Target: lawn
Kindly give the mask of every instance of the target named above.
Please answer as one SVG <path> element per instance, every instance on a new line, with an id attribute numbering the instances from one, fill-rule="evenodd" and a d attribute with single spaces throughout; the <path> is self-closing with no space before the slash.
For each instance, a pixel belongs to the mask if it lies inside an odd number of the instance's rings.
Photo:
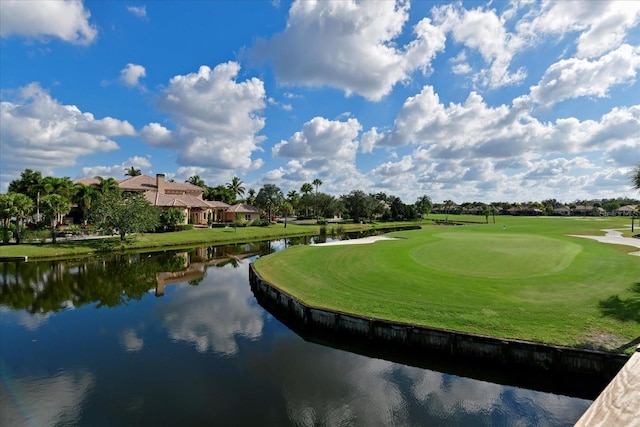
<path id="1" fill-rule="evenodd" d="M 116 236 L 96 238 L 87 240 L 59 240 L 56 244 L 48 243 L 38 244 L 0 245 L 0 257 L 17 257 L 26 256 L 30 259 L 48 259 L 87 256 L 97 253 L 103 252 L 147 250 L 151 251 L 185 247 L 216 245 L 238 242 L 256 241 L 296 236 L 319 234 L 321 226 L 315 225 L 302 225 L 288 224 L 285 229 L 284 224 L 280 223 L 264 227 L 234 227 L 205 229 L 194 229 L 185 231 L 166 233 L 147 233 L 128 236 L 123 243 Z M 353 224 L 340 225 L 330 224 L 325 227 L 329 234 L 339 226 L 345 231 L 355 231 L 369 229 L 371 225 Z M 408 224 L 387 223 L 375 225 L 376 228 L 390 227 Z"/>
<path id="2" fill-rule="evenodd" d="M 397 232 L 389 234 L 403 239 L 363 245 L 333 246 L 298 246 L 256 260 L 256 268 L 263 278 L 312 305 L 372 317 L 500 337 L 563 345 L 630 352 L 640 337 L 640 257 L 627 255 L 636 248 L 601 243 L 593 240 L 566 236 L 570 234 L 603 235 L 603 228 L 622 228 L 631 224 L 627 218 L 596 218 L 498 217 L 495 223 L 457 226 L 425 226 L 422 230 Z M 462 219 L 451 215 L 450 220 Z"/>

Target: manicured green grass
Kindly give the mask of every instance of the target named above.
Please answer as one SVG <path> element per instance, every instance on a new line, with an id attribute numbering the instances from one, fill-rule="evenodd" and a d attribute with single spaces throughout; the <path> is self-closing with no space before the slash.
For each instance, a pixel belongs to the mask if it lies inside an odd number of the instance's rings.
<path id="1" fill-rule="evenodd" d="M 630 351 L 633 341 L 640 336 L 640 257 L 627 255 L 638 248 L 600 243 L 594 240 L 566 236 L 570 234 L 602 235 L 603 228 L 623 228 L 631 223 L 625 219 L 497 217 L 495 223 L 458 226 L 425 226 L 422 230 L 391 233 L 403 240 L 378 242 L 366 245 L 326 246 L 299 246 L 258 259 L 255 266 L 263 278 L 311 305 L 373 317 L 494 336 L 563 345 Z M 461 219 L 450 215 L 449 220 Z"/>
<path id="2" fill-rule="evenodd" d="M 67 241 L 61 240 L 57 243 L 9 245 L 0 245 L 0 257 L 10 257 L 27 256 L 31 259 L 50 259 L 89 255 L 101 252 L 148 250 L 163 250 L 167 248 L 189 247 L 263 240 L 306 235 L 318 234 L 321 226 L 313 225 L 302 225 L 288 224 L 286 228 L 281 224 L 275 224 L 268 227 L 251 227 L 198 229 L 169 233 L 153 233 L 128 236 L 124 242 L 120 242 L 118 237 L 99 238 L 87 240 Z M 340 225 L 345 231 L 357 231 L 371 228 L 371 225 L 351 224 Z M 394 227 L 399 223 L 375 224 L 375 228 Z M 339 227 L 335 224 L 330 224 L 326 226 L 327 233 Z"/>

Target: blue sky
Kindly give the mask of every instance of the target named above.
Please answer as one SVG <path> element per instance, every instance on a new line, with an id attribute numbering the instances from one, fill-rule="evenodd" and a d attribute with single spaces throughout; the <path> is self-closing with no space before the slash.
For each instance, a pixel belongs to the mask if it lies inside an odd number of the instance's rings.
<path id="1" fill-rule="evenodd" d="M 393 2 L 177 1 L 0 1 L 0 192 L 27 167 L 53 176 L 124 178 L 124 169 L 134 165 L 148 175 L 163 173 L 179 182 L 197 174 L 210 186 L 228 183 L 234 175 L 256 190 L 266 183 L 276 184 L 286 192 L 319 177 L 323 182 L 320 190 L 337 196 L 355 189 L 397 195 L 409 204 L 425 193 L 435 201 L 527 201 L 554 198 L 564 202 L 603 197 L 636 197 L 628 175 L 640 159 L 640 1 Z"/>

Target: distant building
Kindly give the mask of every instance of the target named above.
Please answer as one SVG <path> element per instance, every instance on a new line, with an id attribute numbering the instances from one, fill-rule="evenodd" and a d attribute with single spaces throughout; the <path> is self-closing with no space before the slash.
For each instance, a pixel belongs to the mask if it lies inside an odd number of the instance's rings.
<path id="1" fill-rule="evenodd" d="M 627 216 L 638 215 L 637 208 L 638 210 L 638 205 L 625 205 L 616 210 L 616 216 Z"/>
<path id="2" fill-rule="evenodd" d="M 133 192 L 142 193 L 149 203 L 161 209 L 169 209 L 173 208 L 181 210 L 185 217 L 185 222 L 197 225 L 206 225 L 217 222 L 233 221 L 237 212 L 247 221 L 252 221 L 259 218 L 261 212 L 258 208 L 248 205 L 232 205 L 219 201 L 203 200 L 204 188 L 188 183 L 178 183 L 165 180 L 165 174 L 157 174 L 155 178 L 147 175 L 139 175 L 119 181 L 119 186 L 123 192 Z M 73 182 L 96 187 L 101 183 L 95 178 L 82 178 Z"/>
<path id="3" fill-rule="evenodd" d="M 243 220 L 249 222 L 256 220 L 260 218 L 261 210 L 253 206 L 244 204 L 239 204 L 228 207 L 224 214 L 225 221 L 230 222 L 234 221 L 238 215 Z"/>

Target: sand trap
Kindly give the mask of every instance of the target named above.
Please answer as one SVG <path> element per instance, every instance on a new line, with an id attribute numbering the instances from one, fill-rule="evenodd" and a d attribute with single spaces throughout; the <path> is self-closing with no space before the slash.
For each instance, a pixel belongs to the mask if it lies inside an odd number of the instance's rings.
<path id="1" fill-rule="evenodd" d="M 624 237 L 622 236 L 622 232 L 618 230 L 608 229 L 604 229 L 606 230 L 601 230 L 606 232 L 605 236 L 576 235 L 568 235 L 574 237 L 587 238 L 591 239 L 596 240 L 603 243 L 616 244 L 630 246 L 640 248 L 640 239 Z M 640 251 L 635 252 L 631 252 L 628 254 L 633 255 L 640 256 Z"/>
<path id="2" fill-rule="evenodd" d="M 384 236 L 370 236 L 365 238 L 353 239 L 345 240 L 322 243 L 311 245 L 314 246 L 325 246 L 346 245 L 365 244 L 369 244 L 381 240 L 400 240 L 396 238 Z"/>

